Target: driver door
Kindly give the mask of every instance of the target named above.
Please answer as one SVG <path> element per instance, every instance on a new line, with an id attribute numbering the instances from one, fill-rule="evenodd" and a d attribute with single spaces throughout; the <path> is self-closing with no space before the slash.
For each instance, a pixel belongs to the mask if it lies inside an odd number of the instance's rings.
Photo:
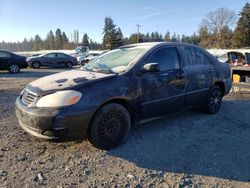
<path id="1" fill-rule="evenodd" d="M 159 63 L 160 72 L 150 72 L 144 73 L 141 77 L 141 88 L 142 92 L 141 97 L 141 106 L 143 118 L 148 118 L 165 115 L 166 114 L 174 111 L 184 106 L 185 89 L 186 81 L 184 72 L 181 67 L 180 63 L 177 49 L 174 47 L 163 47 L 158 49 L 146 60 L 144 64 L 151 63 Z"/>

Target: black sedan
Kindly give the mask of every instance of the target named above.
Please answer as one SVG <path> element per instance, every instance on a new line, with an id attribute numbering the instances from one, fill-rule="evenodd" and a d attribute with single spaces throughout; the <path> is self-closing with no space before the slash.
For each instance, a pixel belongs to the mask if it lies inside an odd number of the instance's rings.
<path id="1" fill-rule="evenodd" d="M 27 59 L 29 67 L 36 69 L 40 68 L 42 66 L 49 67 L 64 68 L 71 68 L 76 65 L 78 64 L 76 58 L 64 53 L 58 52 L 51 52 L 53 53 L 48 53 L 40 55 L 35 57 L 31 57 Z"/>
<path id="2" fill-rule="evenodd" d="M 185 109 L 189 107 L 200 107 L 206 112 L 212 114 L 218 112 L 222 103 L 222 99 L 230 90 L 232 85 L 230 68 L 228 64 L 221 63 L 213 56 L 206 51 L 197 46 L 180 43 L 144 43 L 125 46 L 118 48 L 98 57 L 78 70 L 73 70 L 64 72 L 41 78 L 28 84 L 16 101 L 16 114 L 22 128 L 33 135 L 43 138 L 50 139 L 56 139 L 67 135 L 82 134 L 86 134 L 92 144 L 99 148 L 106 149 L 110 149 L 118 145 L 126 136 L 130 130 L 131 124 L 135 125 L 146 119 L 150 119 L 163 116 L 181 109 Z"/>
<path id="3" fill-rule="evenodd" d="M 26 61 L 26 57 L 18 55 L 14 53 L 4 50 L 0 50 L 0 70 L 7 70 L 11 73 L 17 73 L 19 72 L 21 68 L 27 68 L 28 65 Z"/>

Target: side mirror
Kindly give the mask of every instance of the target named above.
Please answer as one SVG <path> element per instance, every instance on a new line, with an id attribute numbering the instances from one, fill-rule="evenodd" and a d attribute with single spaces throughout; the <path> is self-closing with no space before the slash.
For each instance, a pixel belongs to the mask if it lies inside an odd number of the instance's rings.
<path id="1" fill-rule="evenodd" d="M 144 65 L 142 70 L 144 73 L 147 72 L 159 72 L 160 71 L 159 64 L 157 63 L 149 63 Z"/>

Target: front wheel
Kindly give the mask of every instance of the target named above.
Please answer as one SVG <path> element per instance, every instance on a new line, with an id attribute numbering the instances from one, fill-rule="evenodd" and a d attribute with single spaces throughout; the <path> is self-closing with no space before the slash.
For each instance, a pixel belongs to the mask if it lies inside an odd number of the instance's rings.
<path id="1" fill-rule="evenodd" d="M 220 87 L 216 85 L 214 85 L 210 90 L 208 95 L 207 100 L 204 105 L 204 109 L 207 113 L 214 114 L 218 112 L 221 106 L 223 94 L 221 87 Z"/>
<path id="2" fill-rule="evenodd" d="M 131 126 L 131 122 L 129 112 L 121 105 L 114 103 L 110 104 L 108 104 L 98 110 L 90 126 L 88 134 L 89 141 L 95 146 L 98 148 L 108 150 L 114 148 L 122 142 L 127 135 L 129 131 Z"/>
<path id="3" fill-rule="evenodd" d="M 37 69 L 41 68 L 40 67 L 40 63 L 36 61 L 32 63 L 32 68 Z"/>
<path id="4" fill-rule="evenodd" d="M 16 64 L 11 64 L 9 67 L 9 72 L 12 73 L 18 73 L 20 71 L 20 67 Z"/>

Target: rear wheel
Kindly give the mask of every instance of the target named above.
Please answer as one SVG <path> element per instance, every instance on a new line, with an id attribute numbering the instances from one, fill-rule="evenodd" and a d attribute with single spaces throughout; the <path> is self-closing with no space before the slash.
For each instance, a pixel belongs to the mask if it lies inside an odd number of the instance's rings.
<path id="1" fill-rule="evenodd" d="M 210 90 L 208 95 L 206 103 L 204 105 L 204 110 L 208 113 L 213 114 L 218 112 L 221 106 L 222 101 L 223 93 L 222 89 L 219 86 L 215 85 L 210 89 Z"/>
<path id="2" fill-rule="evenodd" d="M 130 116 L 127 110 L 121 105 L 114 103 L 110 104 L 108 104 L 98 110 L 93 120 L 88 133 L 89 140 L 92 144 L 98 148 L 108 150 L 114 148 L 124 140 L 124 139 L 127 135 L 130 129 L 131 125 Z"/>
<path id="3" fill-rule="evenodd" d="M 81 65 L 84 66 L 86 62 L 83 60 L 82 62 L 81 60 Z"/>
<path id="4" fill-rule="evenodd" d="M 32 63 L 32 68 L 37 69 L 41 68 L 40 67 L 40 63 L 36 61 Z"/>
<path id="5" fill-rule="evenodd" d="M 9 67 L 9 72 L 12 73 L 17 73 L 21 70 L 20 69 L 19 65 L 15 64 L 11 64 Z"/>
<path id="6" fill-rule="evenodd" d="M 73 68 L 73 66 L 71 62 L 67 62 L 65 65 L 66 68 Z"/>

